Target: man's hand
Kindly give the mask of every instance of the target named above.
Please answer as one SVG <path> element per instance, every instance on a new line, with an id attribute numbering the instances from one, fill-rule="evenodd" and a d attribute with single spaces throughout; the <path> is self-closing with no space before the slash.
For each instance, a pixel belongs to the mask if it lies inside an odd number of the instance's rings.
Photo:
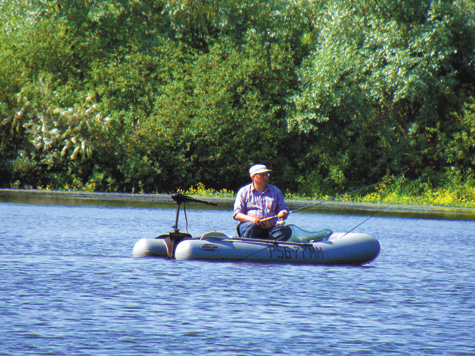
<path id="1" fill-rule="evenodd" d="M 287 218 L 288 214 L 289 213 L 285 210 L 281 210 L 283 211 L 280 211 L 278 215 L 277 215 L 279 219 L 283 219 L 283 220 Z"/>
<path id="2" fill-rule="evenodd" d="M 254 224 L 259 225 L 261 223 L 259 218 L 257 217 L 249 217 L 249 221 L 253 222 Z"/>

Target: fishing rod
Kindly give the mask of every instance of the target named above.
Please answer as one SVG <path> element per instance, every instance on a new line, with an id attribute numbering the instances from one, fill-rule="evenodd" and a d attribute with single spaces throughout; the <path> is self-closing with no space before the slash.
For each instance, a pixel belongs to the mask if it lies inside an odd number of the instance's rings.
<path id="1" fill-rule="evenodd" d="M 399 177 L 404 175 L 408 170 L 405 170 L 405 171 L 401 173 L 396 176 L 392 177 L 386 179 L 366 186 L 347 192 L 336 195 L 330 198 L 325 200 L 321 200 L 315 203 L 309 204 L 299 208 L 289 211 L 289 214 L 306 208 L 313 207 L 317 205 L 325 203 L 325 202 L 330 200 L 334 200 L 340 197 L 353 194 L 360 191 L 370 188 L 377 185 L 382 184 L 387 182 L 398 178 Z M 260 222 L 264 222 L 279 217 L 276 215 L 271 217 L 270 217 L 260 220 Z"/>
<path id="2" fill-rule="evenodd" d="M 343 235 L 340 237 L 343 237 L 350 233 L 357 228 L 365 223 L 369 220 L 383 212 L 384 210 L 388 209 L 388 206 L 386 206 L 386 207 L 380 210 L 375 212 L 368 217 L 364 220 L 356 225 L 348 231 Z"/>

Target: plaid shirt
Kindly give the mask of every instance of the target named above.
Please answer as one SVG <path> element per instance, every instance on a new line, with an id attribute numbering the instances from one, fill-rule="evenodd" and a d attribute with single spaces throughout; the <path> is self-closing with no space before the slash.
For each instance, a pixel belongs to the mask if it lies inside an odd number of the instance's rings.
<path id="1" fill-rule="evenodd" d="M 277 215 L 282 210 L 290 211 L 285 203 L 283 195 L 279 188 L 273 185 L 268 184 L 262 193 L 255 189 L 252 183 L 251 183 L 241 188 L 238 192 L 234 205 L 234 211 L 233 218 L 235 218 L 236 214 L 241 213 L 254 217 L 257 217 L 263 219 Z M 274 226 L 277 222 L 277 218 L 270 220 Z"/>

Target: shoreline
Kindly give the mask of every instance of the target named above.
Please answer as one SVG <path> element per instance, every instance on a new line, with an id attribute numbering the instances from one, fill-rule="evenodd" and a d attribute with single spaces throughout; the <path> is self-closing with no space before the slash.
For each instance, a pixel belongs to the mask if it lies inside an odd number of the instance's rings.
<path id="1" fill-rule="evenodd" d="M 103 202 L 119 206 L 136 205 L 152 207 L 156 204 L 176 204 L 169 194 L 152 194 L 130 193 L 104 192 L 66 191 L 26 189 L 0 188 L 0 202 L 7 201 L 20 203 L 70 205 L 85 203 L 92 205 L 105 205 L 98 203 Z M 363 214 L 368 215 L 375 214 L 387 216 L 403 216 L 448 219 L 454 219 L 475 220 L 475 208 L 452 207 L 417 205 L 390 204 L 328 201 L 320 201 L 285 199 L 290 209 L 317 209 L 323 212 Z M 235 198 L 219 197 L 202 197 L 192 196 L 199 199 L 219 204 L 231 209 Z"/>

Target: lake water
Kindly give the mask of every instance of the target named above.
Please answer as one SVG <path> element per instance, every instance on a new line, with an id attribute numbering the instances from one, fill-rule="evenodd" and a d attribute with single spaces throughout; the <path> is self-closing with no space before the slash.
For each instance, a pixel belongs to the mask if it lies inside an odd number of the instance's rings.
<path id="1" fill-rule="evenodd" d="M 171 205 L 149 207 L 90 205 L 23 204 L 0 200 L 0 355 L 144 355 L 149 354 L 188 355 L 475 355 L 475 297 L 475 254 L 474 249 L 475 221 L 373 216 L 355 230 L 373 235 L 381 242 L 381 255 L 372 263 L 364 267 L 317 266 L 187 261 L 148 258 L 132 259 L 132 248 L 139 239 L 169 232 L 175 220 L 176 209 Z M 235 230 L 231 209 L 205 208 L 187 204 L 188 231 L 195 236 L 214 229 L 234 236 Z M 308 229 L 328 227 L 336 231 L 348 231 L 365 220 L 368 216 L 303 211 L 290 215 L 289 222 Z M 180 214 L 180 230 L 186 231 L 185 218 Z"/>

